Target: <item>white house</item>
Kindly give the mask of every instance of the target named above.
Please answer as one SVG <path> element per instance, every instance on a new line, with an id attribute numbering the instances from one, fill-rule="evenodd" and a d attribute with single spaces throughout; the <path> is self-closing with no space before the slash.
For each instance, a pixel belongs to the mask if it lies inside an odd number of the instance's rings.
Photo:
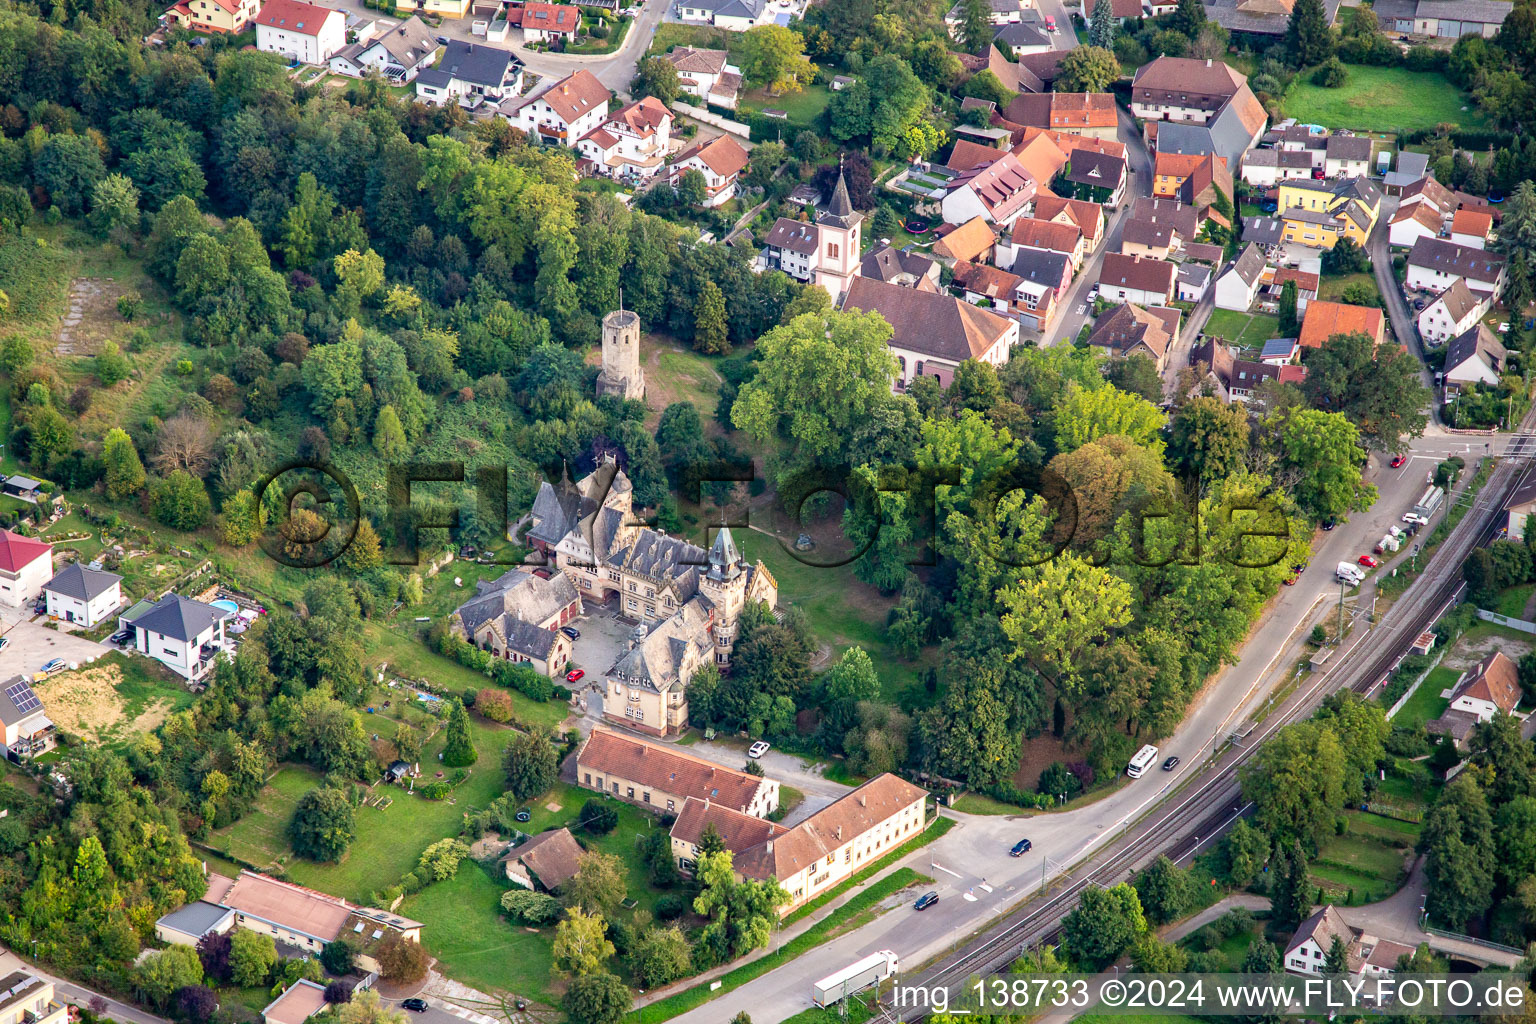
<path id="1" fill-rule="evenodd" d="M 1483 722 L 1490 721 L 1496 713 L 1512 713 L 1518 706 L 1521 696 L 1516 664 L 1501 652 L 1495 651 L 1466 672 L 1458 681 L 1448 710 L 1466 713 Z"/>
<path id="2" fill-rule="evenodd" d="M 1037 193 L 1038 184 L 1016 155 L 1009 151 L 992 163 L 971 168 L 953 179 L 941 204 L 942 217 L 946 223 L 962 225 L 979 216 L 989 223 L 1010 227 L 1015 220 L 1024 215 Z"/>
<path id="3" fill-rule="evenodd" d="M 1407 257 L 1406 289 L 1440 292 L 1462 279 L 1473 293 L 1490 295 L 1495 302 L 1502 293 L 1507 280 L 1507 260 L 1505 256 L 1435 238 L 1420 238 Z"/>
<path id="4" fill-rule="evenodd" d="M 1480 384 L 1497 385 L 1501 374 L 1507 367 L 1508 353 L 1504 346 L 1486 326 L 1479 322 L 1448 343 L 1443 370 L 1447 392 L 1458 391 L 1464 387 Z"/>
<path id="5" fill-rule="evenodd" d="M 1493 226 L 1492 214 L 1486 210 L 1463 208 L 1457 210 L 1453 216 L 1450 231 L 1450 239 L 1457 244 L 1478 249 L 1486 249 Z"/>
<path id="6" fill-rule="evenodd" d="M 57 733 L 54 724 L 46 715 L 43 705 L 25 679 L 17 678 L 0 687 L 0 724 L 3 728 L 4 756 L 16 763 L 46 752 L 55 746 Z"/>
<path id="7" fill-rule="evenodd" d="M 525 43 L 567 41 L 573 40 L 581 30 L 581 11 L 574 5 L 549 3 L 542 0 L 529 0 L 520 6 L 509 10 L 509 20 L 521 26 Z"/>
<path id="8" fill-rule="evenodd" d="M 52 574 L 52 548 L 50 544 L 5 530 L 0 530 L 0 603 L 15 608 L 20 608 L 37 599 Z"/>
<path id="9" fill-rule="evenodd" d="M 730 135 L 721 135 L 708 142 L 697 143 L 680 153 L 670 166 L 668 171 L 671 182 L 675 187 L 682 175 L 690 169 L 697 170 L 704 176 L 706 187 L 705 207 L 717 207 L 728 201 L 735 195 L 738 176 L 748 163 L 748 154 Z"/>
<path id="10" fill-rule="evenodd" d="M 1464 280 L 1459 279 L 1435 298 L 1418 314 L 1417 323 L 1420 336 L 1426 343 L 1441 344 L 1470 330 L 1488 310 L 1491 298 L 1485 293 L 1472 293 Z"/>
<path id="11" fill-rule="evenodd" d="M 1250 243 L 1239 256 L 1215 281 L 1214 302 L 1218 308 L 1245 312 L 1252 306 L 1261 283 L 1265 262 L 1262 252 L 1256 244 Z"/>
<path id="12" fill-rule="evenodd" d="M 1422 238 L 1438 238 L 1443 229 L 1445 216 L 1437 205 L 1427 200 L 1421 199 L 1410 204 L 1402 206 L 1395 212 L 1389 226 L 1389 244 L 1395 247 L 1411 248 Z"/>
<path id="13" fill-rule="evenodd" d="M 235 613 L 191 600 L 173 593 L 166 596 L 125 623 L 135 631 L 133 649 L 157 660 L 189 681 L 199 682 L 210 672 L 225 644 L 224 622 Z"/>
<path id="14" fill-rule="evenodd" d="M 1270 187 L 1281 181 L 1308 178 L 1312 175 L 1311 157 L 1306 153 L 1274 148 L 1250 150 L 1242 158 L 1241 177 L 1248 184 L 1260 187 Z"/>
<path id="15" fill-rule="evenodd" d="M 1314 913 L 1298 927 L 1286 949 L 1283 961 L 1285 971 L 1298 974 L 1319 975 L 1323 974 L 1326 957 L 1336 937 L 1347 947 L 1354 941 L 1354 933 L 1337 910 L 1330 903 Z"/>
<path id="16" fill-rule="evenodd" d="M 1136 255 L 1130 256 L 1119 253 L 1108 253 L 1103 258 L 1099 282 L 1100 295 L 1110 302 L 1128 302 L 1145 307 L 1169 305 L 1174 292 L 1177 266 L 1171 262 Z"/>
<path id="17" fill-rule="evenodd" d="M 450 40 L 437 66 L 420 72 L 415 79 L 415 93 L 421 101 L 437 105 L 455 102 L 464 107 L 472 109 L 487 101 L 496 101 L 520 95 L 523 83 L 523 65 L 510 51 L 478 43 Z"/>
<path id="18" fill-rule="evenodd" d="M 47 614 L 51 617 L 91 628 L 106 618 L 122 604 L 121 577 L 113 573 L 92 569 L 75 562 L 64 567 L 44 586 Z"/>
<path id="19" fill-rule="evenodd" d="M 599 172 L 611 177 L 630 173 L 647 180 L 662 168 L 671 147 L 672 113 L 660 100 L 648 96 L 623 107 L 577 143 L 578 151 L 595 165 Z"/>
<path id="20" fill-rule="evenodd" d="M 256 45 L 258 50 L 276 53 L 310 65 L 321 65 L 346 46 L 344 12 L 296 0 L 266 0 L 256 20 Z"/>
<path id="21" fill-rule="evenodd" d="M 381 74 L 396 85 L 412 83 L 419 72 L 430 65 L 439 47 L 431 32 L 421 18 L 413 15 L 402 23 L 372 37 L 352 43 L 332 55 L 328 61 L 331 72 L 351 77 L 360 77 L 371 72 Z"/>
<path id="22" fill-rule="evenodd" d="M 1327 178 L 1357 178 L 1367 176 L 1371 171 L 1372 142 L 1369 137 L 1334 134 L 1328 137 L 1324 154 L 1324 173 Z"/>
<path id="23" fill-rule="evenodd" d="M 678 16 L 685 21 L 702 22 L 731 31 L 743 31 L 772 22 L 773 11 L 767 0 L 680 0 L 677 8 Z"/>
<path id="24" fill-rule="evenodd" d="M 677 47 L 662 57 L 677 68 L 679 89 L 702 101 L 730 109 L 736 108 L 742 82 L 740 68 L 729 64 L 727 51 Z"/>
<path id="25" fill-rule="evenodd" d="M 543 92 L 520 99 L 514 98 L 503 103 L 502 114 L 509 122 L 548 144 L 575 148 L 578 141 L 596 129 L 607 119 L 610 92 L 589 70 L 581 69 L 559 81 Z"/>

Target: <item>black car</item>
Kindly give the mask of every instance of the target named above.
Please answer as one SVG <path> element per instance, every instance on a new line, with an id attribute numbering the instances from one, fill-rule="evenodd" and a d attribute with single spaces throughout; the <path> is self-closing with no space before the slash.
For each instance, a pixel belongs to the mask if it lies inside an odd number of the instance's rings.
<path id="1" fill-rule="evenodd" d="M 404 1009 L 415 1012 L 422 1012 L 428 1009 L 428 1005 L 425 999 L 417 998 L 409 998 L 402 1001 L 401 1005 Z"/>
<path id="2" fill-rule="evenodd" d="M 914 909 L 918 911 L 923 911 L 938 901 L 939 897 L 937 892 L 928 892 L 919 898 L 914 905 Z"/>
<path id="3" fill-rule="evenodd" d="M 570 626 L 564 626 L 559 630 L 573 640 L 580 638 L 580 631 L 574 627 Z"/>
<path id="4" fill-rule="evenodd" d="M 1019 857 L 1032 849 L 1032 841 L 1027 839 L 1022 839 L 1011 848 L 1010 852 L 1010 856 L 1015 857 Z"/>
<path id="5" fill-rule="evenodd" d="M 1332 531 L 1337 525 L 1337 521 L 1333 519 L 1326 519 L 1321 524 L 1321 528 L 1325 531 Z"/>
<path id="6" fill-rule="evenodd" d="M 449 39 L 444 36 L 436 36 L 436 42 L 441 45 L 445 46 L 449 44 Z"/>
<path id="7" fill-rule="evenodd" d="M 110 642 L 118 646 L 124 646 L 132 640 L 134 635 L 134 631 L 130 629 L 124 629 L 115 633 L 109 638 Z"/>
<path id="8" fill-rule="evenodd" d="M 1162 770 L 1167 771 L 1173 770 L 1180 762 L 1180 758 L 1177 756 L 1170 756 L 1162 763 Z"/>

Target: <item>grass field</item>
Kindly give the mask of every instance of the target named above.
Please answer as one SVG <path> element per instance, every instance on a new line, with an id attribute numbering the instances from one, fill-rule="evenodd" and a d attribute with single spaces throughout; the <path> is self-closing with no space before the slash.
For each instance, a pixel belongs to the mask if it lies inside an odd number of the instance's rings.
<path id="1" fill-rule="evenodd" d="M 172 713 L 191 707 L 195 697 L 176 677 L 149 660 L 113 652 L 89 666 L 52 677 L 35 687 L 51 716 L 61 730 L 85 740 L 121 747 L 136 735 L 154 729 Z"/>
<path id="2" fill-rule="evenodd" d="M 790 120 L 804 124 L 813 122 L 826 108 L 830 101 L 831 95 L 829 89 L 822 85 L 811 85 L 799 91 L 779 96 L 771 96 L 760 90 L 754 90 L 745 94 L 741 100 L 742 110 L 762 110 L 775 109 L 784 111 Z"/>
<path id="3" fill-rule="evenodd" d="M 1415 72 L 1399 67 L 1367 67 L 1350 65 L 1347 83 L 1333 90 L 1311 84 L 1308 70 L 1298 74 L 1284 97 L 1282 114 L 1331 128 L 1363 129 L 1403 134 L 1449 122 L 1467 128 L 1486 127 L 1486 119 L 1444 75 L 1436 72 Z"/>
<path id="4" fill-rule="evenodd" d="M 1309 876 L 1326 890 L 1329 898 L 1344 899 L 1353 890 L 1356 902 L 1373 902 L 1387 897 L 1397 890 L 1405 875 L 1405 850 L 1392 845 L 1391 841 L 1374 835 L 1352 832 L 1343 836 L 1331 837 L 1321 845 L 1318 856 L 1309 867 Z"/>
<path id="5" fill-rule="evenodd" d="M 1449 704 L 1449 700 L 1441 696 L 1442 692 L 1454 685 L 1458 674 L 1453 670 L 1438 666 L 1430 672 L 1428 676 L 1393 718 L 1393 724 L 1404 728 L 1417 729 L 1427 722 L 1438 718 Z"/>
<path id="6" fill-rule="evenodd" d="M 215 833 L 210 841 L 210 845 L 225 851 L 231 856 L 259 866 L 273 865 L 292 857 L 286 830 L 296 807 L 303 795 L 320 782 L 319 774 L 306 767 L 289 765 L 282 768 L 272 776 L 259 794 L 256 806 L 237 822 Z"/>
<path id="7" fill-rule="evenodd" d="M 657 24 L 647 55 L 665 53 L 678 46 L 689 46 L 697 48 L 726 49 L 734 59 L 738 54 L 733 50 L 739 47 L 742 34 L 700 25 L 690 25 L 675 23 Z"/>
<path id="8" fill-rule="evenodd" d="M 1360 273 L 1320 278 L 1318 298 L 1329 301 L 1342 301 L 1343 292 L 1352 285 L 1359 284 L 1366 286 L 1379 300 L 1381 295 L 1373 274 L 1366 272 Z"/>
<path id="9" fill-rule="evenodd" d="M 1490 610 L 1512 618 L 1524 618 L 1525 608 L 1533 593 L 1536 593 L 1536 584 L 1522 584 L 1502 590 L 1495 607 Z"/>
<path id="10" fill-rule="evenodd" d="M 1231 310 L 1217 309 L 1212 312 L 1204 331 L 1205 336 L 1224 338 L 1228 343 L 1240 348 L 1261 347 L 1266 340 L 1279 336 L 1279 317 L 1262 314 L 1249 314 Z"/>

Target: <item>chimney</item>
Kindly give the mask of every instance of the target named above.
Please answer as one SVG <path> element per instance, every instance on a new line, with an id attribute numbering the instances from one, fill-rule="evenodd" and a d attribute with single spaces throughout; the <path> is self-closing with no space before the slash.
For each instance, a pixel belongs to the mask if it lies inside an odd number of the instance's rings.
<path id="1" fill-rule="evenodd" d="M 858 799 L 859 805 L 862 807 L 867 807 L 867 797 L 861 794 Z"/>
<path id="2" fill-rule="evenodd" d="M 1206 60 L 1206 67 L 1209 68 L 1212 66 L 1212 59 L 1208 58 Z"/>

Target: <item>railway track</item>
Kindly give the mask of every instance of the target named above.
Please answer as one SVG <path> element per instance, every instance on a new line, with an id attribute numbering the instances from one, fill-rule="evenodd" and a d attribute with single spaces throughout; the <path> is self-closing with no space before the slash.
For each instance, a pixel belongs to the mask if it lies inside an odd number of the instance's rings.
<path id="1" fill-rule="evenodd" d="M 1253 728 L 1219 752 L 1199 775 L 1135 822 L 1127 819 L 1112 826 L 1124 830 L 1096 853 L 1089 852 L 1039 896 L 902 984 L 949 991 L 951 1006 L 961 1002 L 969 978 L 1005 968 L 1027 948 L 1052 938 L 1086 887 L 1109 886 L 1129 879 L 1146 863 L 1165 853 L 1178 862 L 1192 857 L 1252 807 L 1242 801 L 1237 771 L 1261 744 L 1286 725 L 1311 716 L 1325 697 L 1345 687 L 1365 696 L 1382 684 L 1407 654 L 1412 641 L 1455 605 L 1465 588 L 1460 567 L 1472 550 L 1497 536 L 1506 497 L 1531 473 L 1530 460 L 1536 453 L 1536 436 L 1525 434 L 1514 436 L 1487 482 L 1470 500 L 1472 505 L 1420 575 L 1371 630 L 1361 630 L 1334 666 L 1292 693 Z M 928 1015 L 923 1007 L 885 1008 L 881 1021 L 912 1021 Z"/>

